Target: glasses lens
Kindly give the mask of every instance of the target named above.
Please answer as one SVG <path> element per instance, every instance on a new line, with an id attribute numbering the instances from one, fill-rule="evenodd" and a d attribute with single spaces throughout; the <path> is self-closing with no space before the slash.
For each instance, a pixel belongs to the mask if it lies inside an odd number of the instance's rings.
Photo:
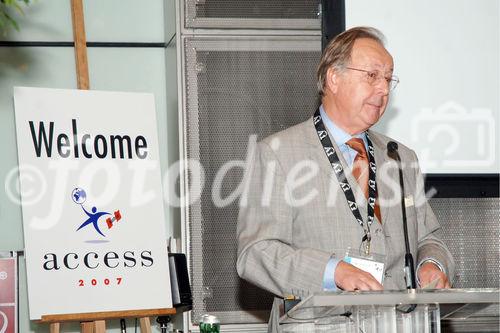
<path id="1" fill-rule="evenodd" d="M 399 82 L 399 79 L 395 77 L 392 77 L 391 81 L 390 82 L 390 90 L 394 90 Z"/>

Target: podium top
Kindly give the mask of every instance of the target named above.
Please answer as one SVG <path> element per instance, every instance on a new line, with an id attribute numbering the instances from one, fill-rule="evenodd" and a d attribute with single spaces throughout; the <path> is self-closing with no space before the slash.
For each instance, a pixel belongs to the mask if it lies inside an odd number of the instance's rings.
<path id="1" fill-rule="evenodd" d="M 500 289 L 492 288 L 484 288 L 480 289 L 444 289 L 428 290 L 422 289 L 398 291 L 348 292 L 334 293 L 336 292 L 322 292 L 313 294 L 304 299 L 297 307 L 318 307 L 341 306 L 370 305 L 385 305 L 389 306 L 409 304 L 460 304 L 483 303 L 499 303 L 500 299 Z"/>
<path id="2" fill-rule="evenodd" d="M 310 295 L 285 314 L 279 320 L 280 324 L 289 324 L 319 322 L 332 324 L 336 322 L 345 324 L 345 320 L 357 309 L 365 309 L 376 313 L 380 311 L 385 312 L 392 309 L 406 313 L 404 309 L 411 305 L 419 305 L 416 309 L 420 311 L 433 311 L 438 308 L 438 317 L 440 310 L 442 319 L 456 312 L 462 314 L 467 313 L 466 317 L 479 314 L 489 316 L 493 313 L 493 318 L 498 322 L 498 306 L 500 302 L 500 289 L 490 289 L 450 289 L 428 290 L 418 289 L 414 290 L 365 292 L 321 292 Z"/>

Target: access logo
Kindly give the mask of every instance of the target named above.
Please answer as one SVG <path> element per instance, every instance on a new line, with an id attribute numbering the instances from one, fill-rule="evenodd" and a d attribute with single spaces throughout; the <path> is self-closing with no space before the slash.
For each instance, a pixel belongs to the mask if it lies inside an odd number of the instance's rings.
<path id="1" fill-rule="evenodd" d="M 122 248 L 130 244 L 120 245 L 120 240 L 113 242 L 106 240 L 106 235 L 102 228 L 107 232 L 115 226 L 117 222 L 123 223 L 120 210 L 116 210 L 113 214 L 105 211 L 99 211 L 96 206 L 92 206 L 89 211 L 84 205 L 87 200 L 87 195 L 84 189 L 77 187 L 71 191 L 71 200 L 82 208 L 83 222 L 79 222 L 75 232 L 79 232 L 83 229 L 93 229 L 99 239 L 86 241 L 84 243 L 92 243 L 93 249 L 88 252 L 82 253 L 78 250 L 78 246 L 65 253 L 59 253 L 55 251 L 48 252 L 43 256 L 42 267 L 45 271 L 58 271 L 62 269 L 73 270 L 91 270 L 127 268 L 145 268 L 152 267 L 154 263 L 154 259 L 152 251 L 148 249 L 140 250 Z"/>
<path id="2" fill-rule="evenodd" d="M 100 230 L 99 225 L 99 221 L 102 220 L 102 217 L 106 217 L 105 219 L 108 229 L 110 229 L 113 227 L 114 223 L 120 221 L 122 216 L 119 210 L 116 210 L 113 215 L 113 217 L 111 213 L 102 211 L 103 212 L 98 211 L 95 206 L 92 207 L 90 212 L 83 206 L 87 198 L 85 190 L 77 187 L 72 192 L 72 198 L 73 202 L 81 206 L 82 210 L 86 214 L 88 218 L 78 227 L 77 231 L 91 224 L 94 227 L 95 231 L 103 237 L 106 237 L 104 233 Z"/>

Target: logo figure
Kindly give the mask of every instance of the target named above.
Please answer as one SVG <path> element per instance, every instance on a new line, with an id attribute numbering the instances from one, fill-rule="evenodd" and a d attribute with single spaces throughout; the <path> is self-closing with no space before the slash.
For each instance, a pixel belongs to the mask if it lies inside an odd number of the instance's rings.
<path id="1" fill-rule="evenodd" d="M 72 192 L 72 199 L 76 204 L 80 205 L 82 209 L 88 217 L 78 228 L 77 231 L 90 224 L 92 224 L 95 229 L 98 233 L 104 237 L 106 237 L 99 228 L 98 223 L 100 218 L 105 215 L 113 215 L 109 213 L 104 211 L 98 212 L 96 206 L 92 207 L 91 212 L 87 211 L 83 205 L 87 198 L 85 190 L 80 188 L 75 188 Z M 114 216 L 106 218 L 106 222 L 109 230 L 113 225 L 113 223 L 119 221 L 121 218 L 121 214 L 119 210 L 114 212 Z"/>

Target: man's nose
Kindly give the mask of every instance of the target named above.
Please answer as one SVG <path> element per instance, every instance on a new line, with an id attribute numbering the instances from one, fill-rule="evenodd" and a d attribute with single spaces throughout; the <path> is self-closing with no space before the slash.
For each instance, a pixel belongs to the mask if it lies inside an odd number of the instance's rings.
<path id="1" fill-rule="evenodd" d="M 379 91 L 385 96 L 389 94 L 390 90 L 390 84 L 385 77 L 381 77 L 376 81 L 376 85 L 377 91 Z"/>

